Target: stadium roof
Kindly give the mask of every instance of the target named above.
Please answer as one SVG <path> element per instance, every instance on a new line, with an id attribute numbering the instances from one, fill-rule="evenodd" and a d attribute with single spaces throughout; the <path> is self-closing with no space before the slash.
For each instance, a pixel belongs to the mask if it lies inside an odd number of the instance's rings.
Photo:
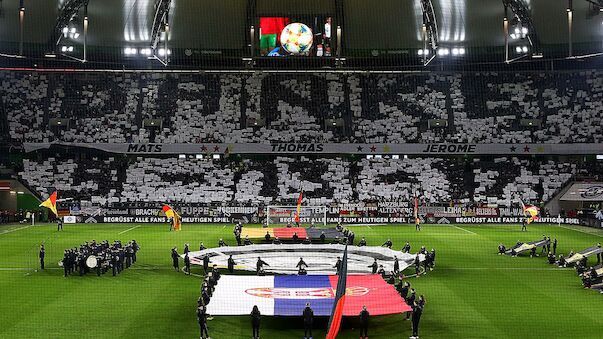
<path id="1" fill-rule="evenodd" d="M 334 16 L 335 25 L 342 25 L 342 57 L 362 56 L 366 57 L 403 56 L 417 60 L 417 51 L 422 48 L 422 27 L 423 21 L 422 4 L 430 0 L 308 0 L 301 2 L 274 0 L 63 0 L 25 1 L 23 21 L 23 54 L 39 59 L 49 52 L 60 52 L 61 44 L 72 44 L 75 48 L 72 54 L 77 56 L 83 42 L 83 4 L 88 1 L 89 26 L 87 44 L 90 62 L 121 63 L 132 59 L 125 49 L 136 48 L 139 52 L 151 45 L 156 4 L 165 2 L 169 7 L 167 13 L 169 28 L 168 49 L 174 53 L 173 60 L 180 64 L 192 63 L 205 57 L 220 58 L 240 58 L 249 56 L 249 27 L 257 24 L 260 16 L 289 16 L 293 17 Z M 431 0 L 437 24 L 437 35 L 440 47 L 467 49 L 467 58 L 499 58 L 504 52 L 503 18 L 505 14 L 504 3 L 518 2 L 524 4 L 535 29 L 534 35 L 538 37 L 544 57 L 564 57 L 568 55 L 568 0 Z M 603 52 L 603 13 L 597 5 L 601 0 L 573 0 L 573 24 L 572 39 L 575 55 Z M 20 30 L 19 0 L 0 0 L 0 53 L 7 55 L 19 55 Z M 59 18 L 67 6 L 76 4 L 71 26 L 76 28 L 78 38 L 70 40 L 65 37 L 56 47 L 52 37 Z M 512 43 L 512 49 L 525 43 L 520 39 Z M 514 13 L 508 10 L 512 30 Z"/>

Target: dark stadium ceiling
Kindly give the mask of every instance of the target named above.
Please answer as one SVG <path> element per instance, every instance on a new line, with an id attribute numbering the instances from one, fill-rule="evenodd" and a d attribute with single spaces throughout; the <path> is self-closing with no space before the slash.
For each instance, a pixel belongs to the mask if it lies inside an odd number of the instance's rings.
<path id="1" fill-rule="evenodd" d="M 271 0 L 172 0 L 169 6 L 169 49 L 187 51 L 186 55 L 216 55 L 243 57 L 248 56 L 249 25 L 262 16 L 275 16 L 332 15 L 343 26 L 343 56 L 366 55 L 405 53 L 416 56 L 416 51 L 422 48 L 422 19 L 421 0 L 317 0 L 295 1 Z M 119 62 L 124 56 L 124 49 L 131 47 L 141 50 L 150 46 L 156 5 L 160 0 L 89 0 L 88 10 L 89 24 L 87 44 L 92 53 L 96 53 L 96 61 Z M 502 54 L 504 47 L 503 19 L 505 11 L 502 0 L 432 0 L 438 28 L 439 46 L 466 48 L 469 56 L 471 49 L 480 50 L 482 54 Z M 568 0 L 511 0 L 524 2 L 529 9 L 533 24 L 545 55 L 562 55 L 567 52 L 568 37 L 567 12 Z M 23 34 L 24 54 L 33 57 L 41 57 L 52 49 L 52 32 L 63 7 L 71 0 L 22 0 L 25 9 Z M 601 0 L 573 0 L 573 42 L 577 53 L 592 53 L 603 52 L 603 14 L 595 4 Z M 20 33 L 19 16 L 20 0 L 0 0 L 0 53 L 8 55 L 18 54 Z M 73 44 L 81 43 L 83 12 L 80 8 L 73 21 L 79 33 Z M 343 18 L 337 18 L 337 4 L 341 5 Z M 249 10 L 250 3 L 255 3 L 255 10 Z"/>

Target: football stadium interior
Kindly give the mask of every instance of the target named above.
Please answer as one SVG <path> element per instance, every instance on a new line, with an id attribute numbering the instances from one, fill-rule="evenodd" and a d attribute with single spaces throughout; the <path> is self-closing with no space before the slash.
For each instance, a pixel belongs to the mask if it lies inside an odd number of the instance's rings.
<path id="1" fill-rule="evenodd" d="M 602 338 L 603 317 L 603 0 L 188 0 L 0 0 L 0 338 L 193 338 L 212 339 L 361 338 Z"/>

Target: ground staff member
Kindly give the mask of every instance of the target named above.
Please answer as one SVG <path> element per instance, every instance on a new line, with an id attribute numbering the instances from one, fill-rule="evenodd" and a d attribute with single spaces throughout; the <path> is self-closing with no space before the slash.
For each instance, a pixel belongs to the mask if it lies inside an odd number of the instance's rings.
<path id="1" fill-rule="evenodd" d="M 259 336 L 259 331 L 261 315 L 257 305 L 254 305 L 251 314 L 250 313 L 252 324 L 252 339 L 259 339 L 260 335 Z"/>
<path id="2" fill-rule="evenodd" d="M 313 311 L 311 307 L 310 308 L 310 303 L 306 303 L 306 306 L 303 312 L 304 330 L 304 339 L 313 338 L 312 334 L 313 316 Z"/>
<path id="3" fill-rule="evenodd" d="M 360 325 L 360 339 L 368 339 L 368 323 L 370 314 L 367 310 L 366 306 L 363 306 L 362 310 L 359 315 Z"/>
<path id="4" fill-rule="evenodd" d="M 418 331 L 420 319 L 424 308 L 425 302 L 424 296 L 422 294 L 419 298 L 418 302 L 416 302 L 413 308 L 412 323 L 413 335 L 409 338 L 415 339 L 419 338 Z"/>

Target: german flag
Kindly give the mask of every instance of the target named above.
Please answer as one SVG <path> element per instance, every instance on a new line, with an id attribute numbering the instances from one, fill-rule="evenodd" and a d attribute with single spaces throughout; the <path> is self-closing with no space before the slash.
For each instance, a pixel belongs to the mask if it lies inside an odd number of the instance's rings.
<path id="1" fill-rule="evenodd" d="M 347 278 L 347 244 L 344 251 L 344 252 L 340 270 L 338 275 L 338 279 L 336 292 L 333 307 L 329 321 L 328 331 L 325 339 L 334 339 L 337 337 L 340 327 L 344 310 L 345 299 Z"/>
<path id="2" fill-rule="evenodd" d="M 181 218 L 177 212 L 175 212 L 173 208 L 168 205 L 164 205 L 162 209 L 165 214 L 167 218 L 169 218 L 173 219 L 174 226 L 174 230 L 176 231 L 180 231 L 181 229 Z"/>
<path id="3" fill-rule="evenodd" d="M 54 213 L 56 217 L 58 217 L 57 206 L 56 208 L 57 194 L 57 190 L 50 195 L 50 197 L 39 205 L 41 207 L 45 207 L 49 209 Z"/>
<path id="4" fill-rule="evenodd" d="M 525 205 L 521 199 L 520 201 L 524 214 L 524 215 L 528 216 L 527 223 L 529 224 L 536 220 L 538 220 L 539 216 L 540 209 L 538 207 L 531 205 Z"/>
<path id="5" fill-rule="evenodd" d="M 295 217 L 295 221 L 298 225 L 300 222 L 300 218 L 301 206 L 303 198 L 303 189 L 302 189 L 298 198 L 297 205 L 296 213 Z"/>

